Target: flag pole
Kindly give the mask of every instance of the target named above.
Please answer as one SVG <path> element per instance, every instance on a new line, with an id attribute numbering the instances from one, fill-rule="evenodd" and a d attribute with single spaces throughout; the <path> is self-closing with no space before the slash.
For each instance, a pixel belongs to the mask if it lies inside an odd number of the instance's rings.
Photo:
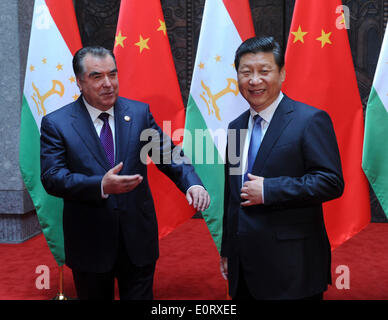
<path id="1" fill-rule="evenodd" d="M 63 288 L 64 279 L 63 270 L 63 266 L 59 266 L 58 268 L 59 274 L 59 291 L 56 296 L 51 300 L 68 300 L 68 297 L 65 296 Z"/>
<path id="2" fill-rule="evenodd" d="M 230 281 L 226 280 L 226 300 L 231 300 L 231 298 L 229 294 L 229 282 Z"/>

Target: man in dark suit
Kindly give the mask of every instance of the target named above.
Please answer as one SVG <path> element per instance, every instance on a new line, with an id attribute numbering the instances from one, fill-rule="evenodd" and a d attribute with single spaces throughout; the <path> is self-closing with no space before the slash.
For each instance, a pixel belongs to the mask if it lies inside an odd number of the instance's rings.
<path id="1" fill-rule="evenodd" d="M 185 193 L 188 201 L 198 210 L 204 210 L 209 206 L 210 199 L 200 180 L 182 152 L 177 152 L 170 139 L 165 137 L 151 114 L 147 104 L 118 97 L 119 88 L 116 61 L 112 52 L 101 47 L 87 47 L 78 51 L 73 58 L 73 68 L 82 95 L 79 99 L 45 116 L 41 124 L 41 180 L 48 193 L 64 199 L 63 223 L 66 264 L 72 269 L 76 289 L 79 299 L 114 299 L 114 278 L 118 279 L 120 299 L 153 299 L 152 289 L 155 264 L 159 254 L 158 245 L 158 231 L 155 210 L 147 178 L 146 160 L 148 153 L 160 170 L 173 180 L 180 190 Z M 145 134 L 148 140 L 140 137 Z"/>
<path id="2" fill-rule="evenodd" d="M 271 37 L 246 39 L 236 51 L 235 63 L 241 95 L 249 102 L 250 108 L 229 124 L 225 172 L 225 197 L 223 235 L 221 253 L 221 272 L 229 282 L 229 293 L 233 299 L 321 299 L 331 280 L 331 250 L 324 223 L 322 203 L 341 196 L 344 188 L 340 157 L 332 122 L 327 113 L 289 98 L 280 91 L 285 78 L 284 55 L 278 43 Z M 236 157 L 241 161 L 232 161 L 232 155 Z"/>

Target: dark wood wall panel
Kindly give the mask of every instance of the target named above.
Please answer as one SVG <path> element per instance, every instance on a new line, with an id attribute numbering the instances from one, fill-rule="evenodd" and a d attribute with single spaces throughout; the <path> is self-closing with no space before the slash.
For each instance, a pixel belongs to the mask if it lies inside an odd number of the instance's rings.
<path id="1" fill-rule="evenodd" d="M 75 7 L 78 22 L 82 41 L 84 46 L 91 45 L 100 45 L 110 49 L 113 49 L 114 40 L 118 16 L 120 4 L 121 0 L 73 0 Z"/>
<path id="2" fill-rule="evenodd" d="M 359 88 L 364 110 L 366 106 L 386 25 L 388 20 L 388 0 L 343 0 L 343 4 L 350 8 L 350 20 L 349 39 Z M 183 100 L 186 106 L 189 93 L 190 85 L 201 24 L 202 17 L 205 0 L 161 0 L 162 7 L 164 15 Z M 74 0 L 82 40 L 84 45 L 98 44 L 113 49 L 115 33 L 120 4 L 120 0 Z M 250 0 L 252 14 L 256 35 L 272 35 L 285 47 L 287 42 L 295 0 Z M 371 193 L 372 222 L 386 222 L 387 220 L 372 190 Z"/>

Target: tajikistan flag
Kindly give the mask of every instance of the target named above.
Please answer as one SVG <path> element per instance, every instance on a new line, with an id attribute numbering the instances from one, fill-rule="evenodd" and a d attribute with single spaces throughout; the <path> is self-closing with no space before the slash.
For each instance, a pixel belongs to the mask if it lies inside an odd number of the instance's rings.
<path id="1" fill-rule="evenodd" d="M 363 156 L 362 166 L 367 177 L 387 217 L 388 217 L 388 31 L 386 30 L 376 70 L 375 75 L 366 110 Z"/>
<path id="2" fill-rule="evenodd" d="M 59 266 L 64 265 L 64 257 L 62 219 L 63 200 L 47 195 L 40 181 L 40 124 L 43 116 L 77 99 L 80 94 L 76 85 L 76 80 L 72 70 L 72 56 L 82 46 L 72 0 L 35 0 L 24 86 L 22 102 L 19 159 L 22 176 L 35 206 L 38 218 L 50 249 Z"/>
<path id="3" fill-rule="evenodd" d="M 226 142 L 226 134 L 229 123 L 246 110 L 249 106 L 239 93 L 236 72 L 234 65 L 235 52 L 242 41 L 255 35 L 248 0 L 237 1 L 233 0 L 208 0 L 205 4 L 194 70 L 186 114 L 185 135 L 183 144 L 185 153 L 190 157 L 195 168 L 211 197 L 211 203 L 208 209 L 202 213 L 219 252 L 220 250 L 222 235 L 222 230 L 224 191 L 224 165 Z"/>

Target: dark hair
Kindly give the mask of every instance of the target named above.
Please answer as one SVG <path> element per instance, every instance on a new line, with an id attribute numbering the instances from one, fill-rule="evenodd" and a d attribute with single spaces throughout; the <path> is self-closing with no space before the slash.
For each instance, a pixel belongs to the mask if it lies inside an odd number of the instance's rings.
<path id="1" fill-rule="evenodd" d="M 103 58 L 109 55 L 113 58 L 115 65 L 117 66 L 115 57 L 112 51 L 100 46 L 88 46 L 80 49 L 76 52 L 73 58 L 73 68 L 74 74 L 78 77 L 82 76 L 82 75 L 85 71 L 83 61 L 85 57 L 87 54 L 91 54 L 93 56 Z"/>
<path id="2" fill-rule="evenodd" d="M 274 54 L 275 61 L 280 70 L 284 65 L 284 54 L 282 49 L 278 42 L 275 41 L 273 37 L 264 36 L 262 37 L 253 37 L 246 40 L 240 45 L 236 51 L 235 58 L 234 62 L 236 70 L 238 70 L 241 57 L 248 53 L 271 52 Z"/>

